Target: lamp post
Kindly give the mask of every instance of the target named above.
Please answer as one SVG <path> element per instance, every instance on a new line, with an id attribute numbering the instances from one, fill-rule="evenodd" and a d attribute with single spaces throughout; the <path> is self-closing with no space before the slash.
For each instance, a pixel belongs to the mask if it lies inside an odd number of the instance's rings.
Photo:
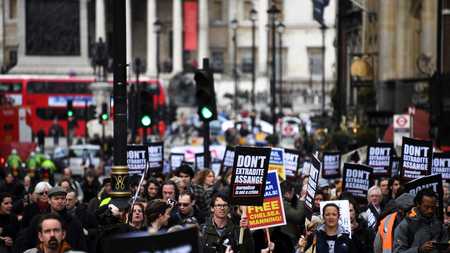
<path id="1" fill-rule="evenodd" d="M 234 88 L 234 96 L 233 105 L 236 116 L 238 113 L 238 82 L 237 63 L 237 33 L 238 23 L 237 19 L 233 19 L 230 24 L 231 24 L 231 28 L 233 31 L 233 38 L 232 36 L 233 48 L 234 52 L 233 53 L 233 68 Z"/>
<path id="2" fill-rule="evenodd" d="M 276 25 L 275 23 L 277 14 L 281 12 L 280 11 L 276 6 L 275 4 L 272 4 L 271 8 L 267 11 L 270 17 L 271 24 L 272 42 L 271 40 L 272 46 L 272 59 L 271 66 L 272 68 L 270 84 L 271 100 L 271 105 L 270 105 L 272 120 L 273 130 L 273 134 L 276 135 L 276 116 L 275 112 L 276 102 L 276 88 L 275 90 L 276 81 L 276 37 L 275 39 L 276 33 Z"/>
<path id="3" fill-rule="evenodd" d="M 156 78 L 158 83 L 159 83 L 160 73 L 160 35 L 162 27 L 162 24 L 158 18 L 154 23 L 154 30 L 156 34 Z M 152 134 L 158 134 L 158 130 L 159 120 L 157 116 L 156 118 L 157 113 L 154 108 L 154 104 L 152 104 L 153 119 L 151 120 L 155 122 L 155 124 L 152 123 L 153 127 L 152 130 Z M 156 95 L 152 95 L 153 99 L 153 102 L 156 98 Z M 144 131 L 148 131 L 146 127 Z"/>
<path id="4" fill-rule="evenodd" d="M 253 8 L 250 12 L 250 19 L 252 23 L 252 82 L 251 99 L 252 111 L 254 112 L 256 111 L 255 104 L 256 103 L 255 96 L 255 81 L 256 75 L 255 71 L 256 59 L 256 44 L 255 46 L 256 38 L 255 40 L 256 32 L 256 27 L 257 11 Z M 252 126 L 252 130 L 253 128 L 255 126 Z"/>
<path id="5" fill-rule="evenodd" d="M 322 92 L 322 101 L 321 108 L 322 116 L 325 116 L 326 112 L 325 111 L 325 98 L 326 100 L 325 93 L 325 34 L 327 27 L 323 24 L 322 23 L 320 28 L 322 33 L 322 88 L 321 86 Z"/>
<path id="6" fill-rule="evenodd" d="M 160 68 L 160 34 L 162 26 L 162 24 L 158 18 L 154 23 L 154 31 L 156 34 L 156 78 L 159 82 Z"/>
<path id="7" fill-rule="evenodd" d="M 285 30 L 285 25 L 281 22 L 279 22 L 276 27 L 278 35 L 279 43 L 278 41 L 279 47 L 279 58 L 278 62 L 279 66 L 279 105 L 279 114 L 281 118 L 283 114 L 283 96 L 282 81 L 283 83 L 282 76 L 282 71 L 283 73 L 282 64 L 283 55 L 282 50 L 283 52 L 282 36 Z"/>

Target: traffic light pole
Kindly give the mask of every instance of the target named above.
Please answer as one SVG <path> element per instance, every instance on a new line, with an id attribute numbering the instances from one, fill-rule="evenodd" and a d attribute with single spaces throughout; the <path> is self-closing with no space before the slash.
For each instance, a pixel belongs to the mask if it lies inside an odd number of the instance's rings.
<path id="1" fill-rule="evenodd" d="M 205 120 L 203 123 L 204 129 L 203 135 L 204 139 L 203 145 L 204 149 L 204 160 L 205 168 L 210 168 L 211 157 L 209 148 L 210 144 L 210 125 L 209 121 Z M 203 58 L 203 69 L 212 75 L 214 75 L 210 72 L 212 72 L 209 67 L 209 59 L 207 58 Z"/>

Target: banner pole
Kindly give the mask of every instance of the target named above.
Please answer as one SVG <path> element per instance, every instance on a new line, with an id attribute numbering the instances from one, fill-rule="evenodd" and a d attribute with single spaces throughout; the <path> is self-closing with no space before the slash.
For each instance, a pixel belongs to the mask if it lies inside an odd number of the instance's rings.
<path id="1" fill-rule="evenodd" d="M 265 232 L 267 239 L 267 243 L 269 250 L 269 252 L 271 252 L 270 247 L 271 242 L 269 230 L 268 228 L 263 229 L 265 230 Z"/>
<path id="2" fill-rule="evenodd" d="M 246 228 L 242 227 L 240 228 L 239 241 L 239 245 L 242 245 L 243 244 L 243 240 L 244 234 Z M 247 206 L 242 206 L 242 210 L 241 219 L 243 218 L 247 218 Z"/>

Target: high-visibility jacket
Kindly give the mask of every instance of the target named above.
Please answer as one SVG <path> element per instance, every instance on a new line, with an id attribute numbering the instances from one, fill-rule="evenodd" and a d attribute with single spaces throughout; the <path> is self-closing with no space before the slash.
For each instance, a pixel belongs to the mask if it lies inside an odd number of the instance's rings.
<path id="1" fill-rule="evenodd" d="M 395 222 L 397 218 L 398 213 L 394 212 L 386 216 L 380 223 L 378 228 L 378 232 L 380 236 L 380 238 L 382 242 L 382 252 L 385 253 L 392 253 L 393 251 L 394 234 L 395 226 Z"/>

